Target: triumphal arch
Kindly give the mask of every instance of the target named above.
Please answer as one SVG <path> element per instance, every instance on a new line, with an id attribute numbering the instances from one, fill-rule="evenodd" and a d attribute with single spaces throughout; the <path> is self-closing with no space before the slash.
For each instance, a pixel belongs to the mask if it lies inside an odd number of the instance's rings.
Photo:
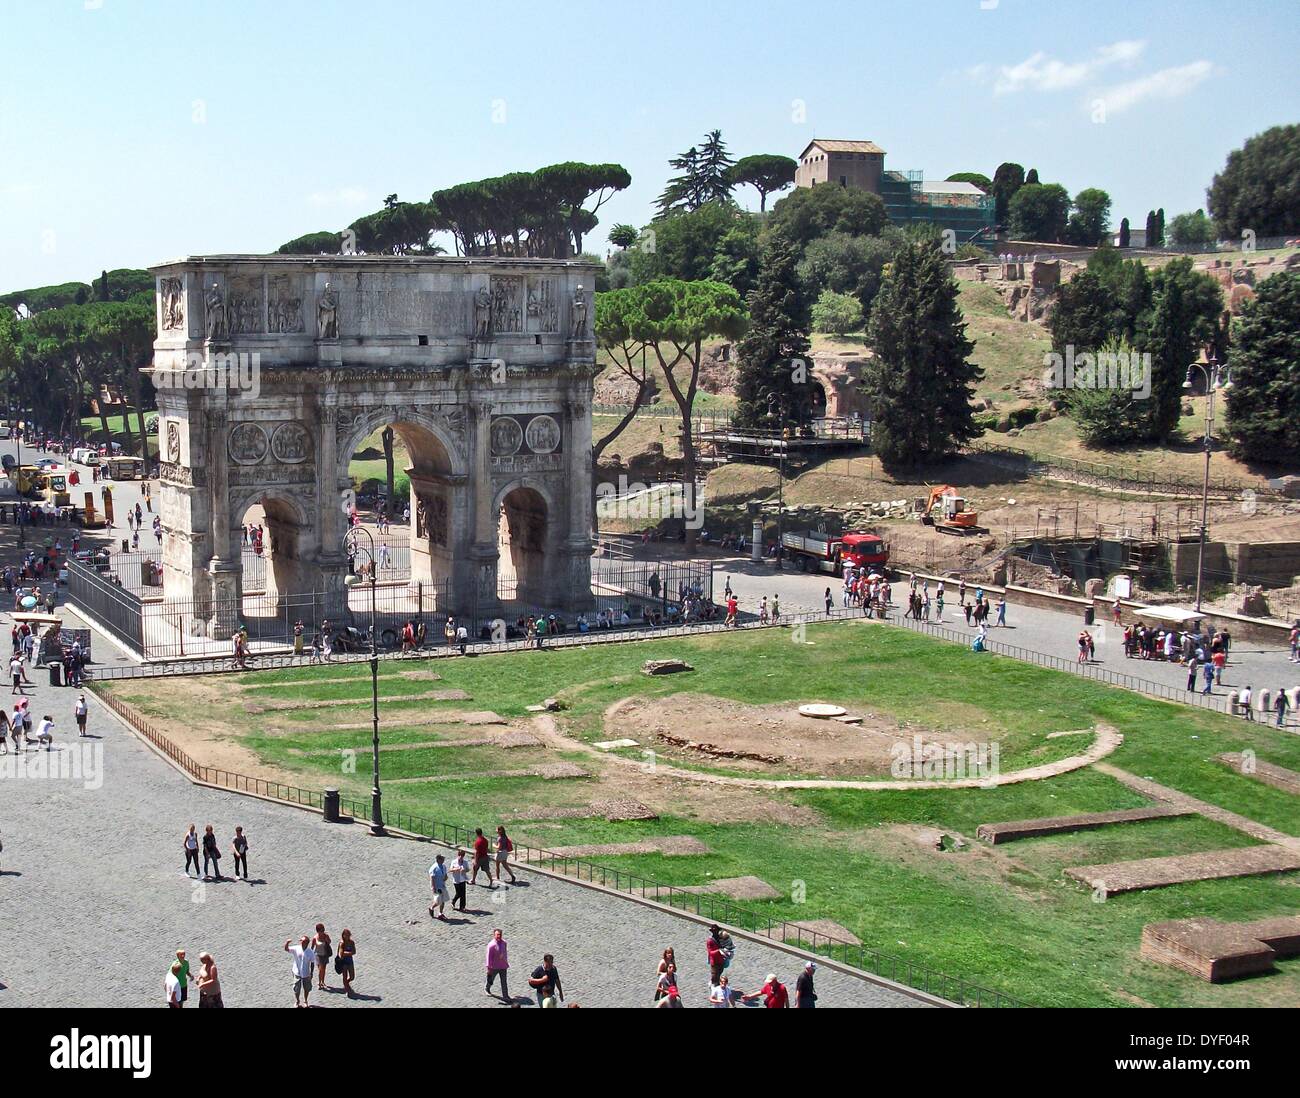
<path id="1" fill-rule="evenodd" d="M 267 594 L 342 592 L 349 568 L 343 540 L 348 526 L 349 462 L 362 440 L 391 425 L 410 456 L 411 583 L 443 584 L 454 612 L 482 619 L 502 612 L 497 567 L 508 551 L 522 603 L 572 611 L 590 602 L 591 404 L 596 355 L 592 332 L 595 267 L 578 261 L 360 256 L 222 255 L 188 258 L 155 266 L 158 334 L 151 371 L 158 401 L 164 598 L 210 606 L 211 635 L 221 635 L 240 616 L 242 518 L 252 504 L 263 505 L 270 542 Z"/>

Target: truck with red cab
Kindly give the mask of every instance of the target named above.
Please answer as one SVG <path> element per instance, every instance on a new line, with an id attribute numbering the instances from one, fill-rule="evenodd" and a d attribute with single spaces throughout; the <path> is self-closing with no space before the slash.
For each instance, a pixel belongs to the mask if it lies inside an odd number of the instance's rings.
<path id="1" fill-rule="evenodd" d="M 805 534 L 782 534 L 782 553 L 802 571 L 813 571 L 837 574 L 842 574 L 845 564 L 860 568 L 883 568 L 889 558 L 888 546 L 879 535 L 863 532 L 853 532 L 835 535 L 818 532 L 809 532 Z"/>

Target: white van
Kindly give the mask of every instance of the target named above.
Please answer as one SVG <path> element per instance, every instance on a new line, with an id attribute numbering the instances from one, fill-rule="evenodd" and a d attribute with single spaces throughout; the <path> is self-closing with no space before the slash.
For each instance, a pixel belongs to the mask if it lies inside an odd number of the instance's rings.
<path id="1" fill-rule="evenodd" d="M 96 451 L 91 448 L 74 448 L 69 456 L 72 463 L 87 466 L 98 466 L 100 463 L 100 458 Z"/>

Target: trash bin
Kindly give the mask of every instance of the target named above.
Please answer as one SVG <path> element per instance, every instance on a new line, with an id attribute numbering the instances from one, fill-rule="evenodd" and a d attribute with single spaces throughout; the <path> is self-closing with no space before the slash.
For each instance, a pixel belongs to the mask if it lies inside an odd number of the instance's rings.
<path id="1" fill-rule="evenodd" d="M 340 819 L 340 795 L 337 789 L 328 788 L 324 791 L 323 806 L 323 817 L 325 822 L 338 823 Z"/>
<path id="2" fill-rule="evenodd" d="M 63 685 L 62 664 L 57 662 L 52 662 L 48 664 L 50 684 L 53 687 L 60 687 Z"/>
<path id="3" fill-rule="evenodd" d="M 1094 606 L 1090 604 L 1084 609 L 1084 625 L 1091 626 L 1095 624 L 1095 611 Z"/>

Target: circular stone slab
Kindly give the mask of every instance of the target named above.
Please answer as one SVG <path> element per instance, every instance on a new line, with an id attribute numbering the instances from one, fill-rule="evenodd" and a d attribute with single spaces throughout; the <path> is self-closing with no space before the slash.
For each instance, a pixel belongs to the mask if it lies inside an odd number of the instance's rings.
<path id="1" fill-rule="evenodd" d="M 845 715 L 847 711 L 843 708 L 835 705 L 820 703 L 807 703 L 799 706 L 798 711 L 802 716 L 820 719 L 828 719 Z"/>

